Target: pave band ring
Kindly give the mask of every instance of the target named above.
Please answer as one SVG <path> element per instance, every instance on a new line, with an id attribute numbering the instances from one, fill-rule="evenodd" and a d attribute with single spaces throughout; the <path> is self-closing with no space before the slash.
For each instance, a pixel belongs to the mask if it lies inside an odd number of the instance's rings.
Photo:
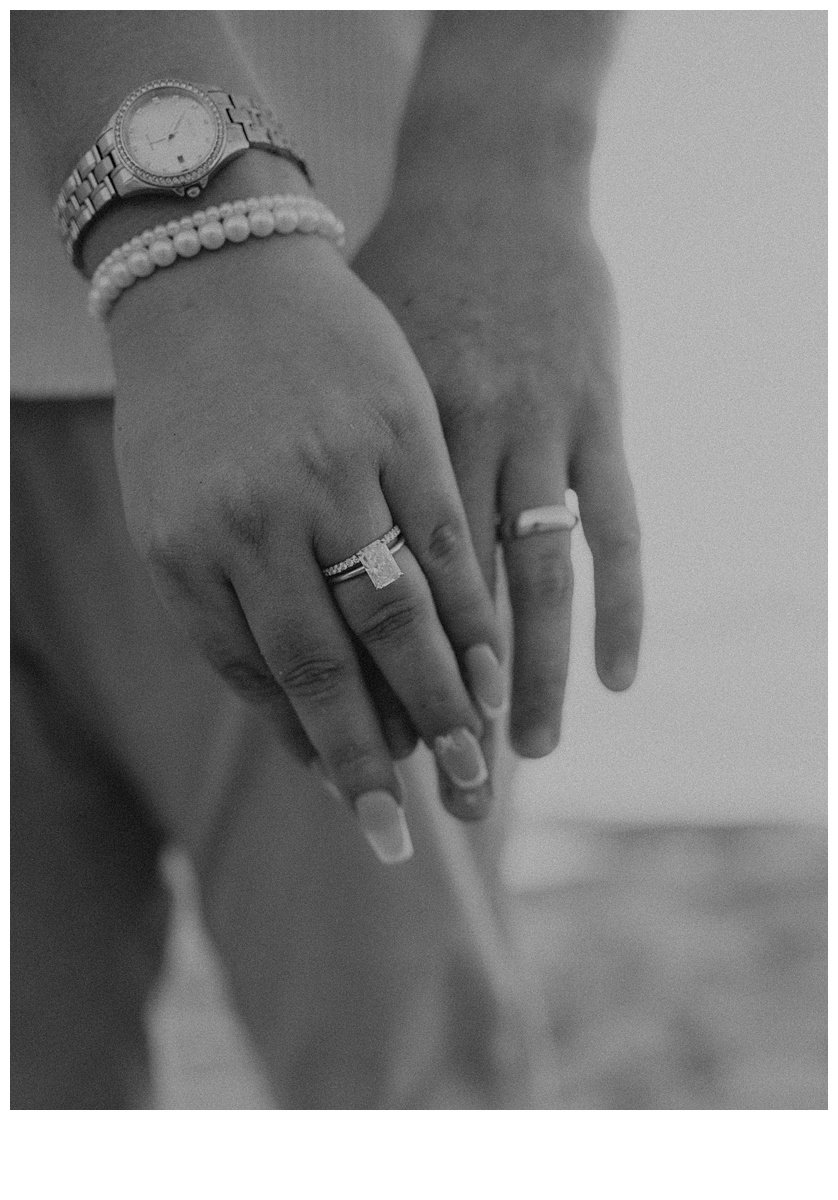
<path id="1" fill-rule="evenodd" d="M 366 573 L 376 589 L 383 589 L 403 574 L 393 555 L 405 544 L 405 540 L 398 526 L 394 525 L 389 531 L 348 558 L 323 570 L 324 575 L 330 584 L 340 583 Z"/>
<path id="2" fill-rule="evenodd" d="M 504 519 L 498 518 L 497 525 L 501 541 L 508 541 L 527 537 L 535 534 L 560 530 L 572 530 L 578 521 L 578 517 L 562 503 L 523 510 L 515 517 Z"/>

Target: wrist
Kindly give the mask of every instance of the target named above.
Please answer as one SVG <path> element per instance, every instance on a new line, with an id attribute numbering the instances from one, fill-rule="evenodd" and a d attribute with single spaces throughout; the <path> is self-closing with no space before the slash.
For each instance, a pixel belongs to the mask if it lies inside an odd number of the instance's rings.
<path id="1" fill-rule="evenodd" d="M 614 14 L 558 12 L 441 12 L 436 15 L 404 117 L 398 151 L 398 174 L 407 185 L 423 187 L 426 180 L 443 179 L 463 187 L 469 175 L 481 189 L 491 181 L 506 188 L 519 179 L 527 186 L 545 186 L 586 197 L 588 176 L 595 143 L 598 100 L 613 47 L 617 22 Z"/>
<path id="2" fill-rule="evenodd" d="M 549 99 L 533 99 L 527 104 L 510 103 L 500 114 L 496 104 L 484 104 L 474 95 L 443 95 L 411 107 L 405 119 L 398 146 L 394 190 L 401 200 L 413 196 L 430 198 L 446 193 L 452 198 L 494 195 L 506 206 L 526 192 L 540 197 L 544 203 L 555 202 L 581 214 L 588 209 L 590 170 L 596 135 L 596 115 L 581 108 L 555 106 Z"/>
<path id="3" fill-rule="evenodd" d="M 450 121 L 440 108 L 434 119 L 406 130 L 398 150 L 392 205 L 406 208 L 446 206 L 455 210 L 478 206 L 484 211 L 496 211 L 510 216 L 522 206 L 539 208 L 570 218 L 588 219 L 591 163 L 594 131 L 577 126 L 573 117 L 552 115 L 542 120 L 508 124 L 494 129 L 479 118 L 473 124 L 459 112 Z"/>
<path id="4" fill-rule="evenodd" d="M 258 149 L 252 149 L 231 162 L 211 180 L 199 197 L 191 199 L 162 194 L 126 198 L 108 209 L 90 225 L 82 246 L 82 271 L 90 279 L 98 265 L 112 250 L 147 229 L 190 214 L 197 210 L 229 201 L 279 192 L 307 195 L 312 193 L 312 189 L 299 169 L 286 159 Z"/>
<path id="5" fill-rule="evenodd" d="M 315 288 L 329 288 L 324 280 L 334 280 L 334 271 L 348 271 L 341 254 L 327 238 L 309 235 L 273 236 L 262 238 L 252 237 L 238 244 L 228 244 L 156 271 L 127 288 L 115 305 L 106 325 L 112 347 L 124 343 L 146 346 L 164 333 L 184 350 L 197 338 L 202 343 L 208 329 L 219 342 L 230 336 L 256 343 L 265 337 L 266 323 L 272 330 L 270 337 L 282 338 L 282 327 L 277 325 L 277 312 L 290 312 Z"/>

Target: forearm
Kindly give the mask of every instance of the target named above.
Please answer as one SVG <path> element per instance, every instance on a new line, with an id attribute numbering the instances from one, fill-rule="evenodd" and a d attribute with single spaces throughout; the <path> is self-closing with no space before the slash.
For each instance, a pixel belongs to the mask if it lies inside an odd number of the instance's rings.
<path id="1" fill-rule="evenodd" d="M 618 14 L 600 12 L 457 12 L 436 13 L 405 113 L 399 144 L 397 175 L 400 187 L 422 187 L 429 177 L 456 179 L 487 176 L 501 179 L 508 173 L 522 179 L 557 177 L 587 171 L 595 139 L 597 104 L 613 51 L 619 20 Z"/>
<path id="2" fill-rule="evenodd" d="M 157 78 L 178 78 L 262 99 L 263 89 L 222 13 L 211 11 L 84 11 L 18 12 L 12 18 L 12 67 L 16 86 L 24 94 L 37 144 L 44 203 L 52 204 L 63 182 L 80 156 L 92 145 L 108 119 L 133 88 Z M 207 188 L 198 204 L 169 196 L 146 196 L 122 201 L 99 216 L 84 241 L 84 260 L 88 273 L 110 249 L 141 230 L 206 205 L 255 194 L 283 191 L 308 191 L 303 175 L 288 160 L 256 149 L 229 164 Z"/>

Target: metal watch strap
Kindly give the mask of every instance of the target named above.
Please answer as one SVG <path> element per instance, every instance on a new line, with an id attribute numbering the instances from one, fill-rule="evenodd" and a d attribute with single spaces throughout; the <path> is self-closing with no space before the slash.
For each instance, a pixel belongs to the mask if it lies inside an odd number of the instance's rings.
<path id="1" fill-rule="evenodd" d="M 112 124 L 108 125 L 91 149 L 82 156 L 61 189 L 53 212 L 68 255 L 76 264 L 81 234 L 96 214 L 121 193 L 121 188 L 134 178 L 128 168 L 116 162 L 113 152 L 116 144 Z M 311 184 L 309 171 L 293 142 L 269 109 L 255 105 L 249 97 L 207 89 L 206 93 L 219 109 L 226 122 L 240 127 L 250 147 L 268 150 L 292 161 Z"/>
<path id="2" fill-rule="evenodd" d="M 208 90 L 207 93 L 220 109 L 227 122 L 241 127 L 251 147 L 266 149 L 290 160 L 300 169 L 308 182 L 312 183 L 308 169 L 296 146 L 270 109 L 255 105 L 250 97 L 230 94 L 215 90 Z"/>

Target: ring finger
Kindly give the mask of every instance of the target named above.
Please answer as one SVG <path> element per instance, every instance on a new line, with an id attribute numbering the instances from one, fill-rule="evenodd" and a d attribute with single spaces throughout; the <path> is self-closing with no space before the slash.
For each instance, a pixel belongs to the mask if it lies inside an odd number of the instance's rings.
<path id="1" fill-rule="evenodd" d="M 442 797 L 449 811 L 468 820 L 484 813 L 487 800 L 488 769 L 479 743 L 483 727 L 461 676 L 457 657 L 438 616 L 427 579 L 408 545 L 403 545 L 394 557 L 384 550 L 399 575 L 378 588 L 366 571 L 351 579 L 332 582 L 334 598 L 349 625 L 399 699 L 417 732 L 434 752 L 446 783 Z M 382 496 L 377 522 L 380 535 L 393 525 Z"/>
<path id="2" fill-rule="evenodd" d="M 513 623 L 513 655 L 510 736 L 514 749 L 524 757 L 539 758 L 551 752 L 558 744 L 568 667 L 573 585 L 569 529 L 528 530 L 533 509 L 563 505 L 566 483 L 564 460 L 535 460 L 527 455 L 525 469 L 517 469 L 513 461 L 508 463 L 501 478 L 500 499 L 503 545 Z"/>

